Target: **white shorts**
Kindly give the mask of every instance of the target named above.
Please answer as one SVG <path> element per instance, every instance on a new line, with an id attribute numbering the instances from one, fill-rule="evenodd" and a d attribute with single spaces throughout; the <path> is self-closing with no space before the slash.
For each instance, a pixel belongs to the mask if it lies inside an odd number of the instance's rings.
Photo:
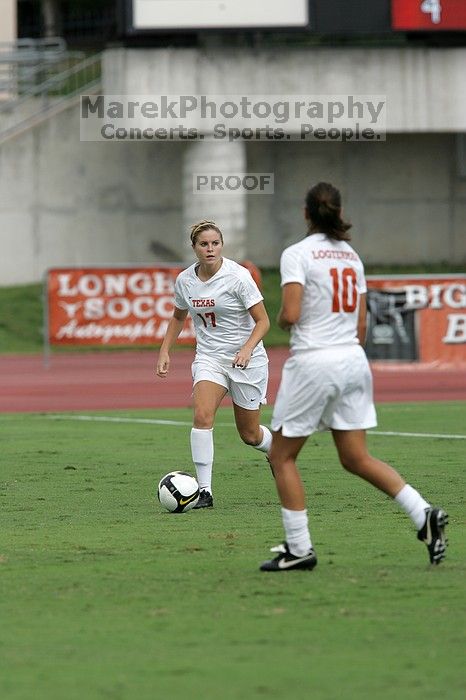
<path id="1" fill-rule="evenodd" d="M 242 369 L 227 366 L 211 360 L 197 359 L 192 364 L 193 385 L 200 381 L 206 380 L 225 387 L 235 405 L 250 410 L 257 410 L 262 404 L 266 404 L 266 395 L 268 379 L 268 364 L 250 368 Z"/>
<path id="2" fill-rule="evenodd" d="M 285 437 L 306 437 L 319 430 L 331 429 L 342 430 L 355 430 L 372 428 L 378 425 L 373 401 L 372 376 L 366 356 L 361 346 L 353 345 L 298 352 L 288 359 L 283 368 L 281 381 L 274 408 L 271 426 L 274 431 L 280 430 Z"/>

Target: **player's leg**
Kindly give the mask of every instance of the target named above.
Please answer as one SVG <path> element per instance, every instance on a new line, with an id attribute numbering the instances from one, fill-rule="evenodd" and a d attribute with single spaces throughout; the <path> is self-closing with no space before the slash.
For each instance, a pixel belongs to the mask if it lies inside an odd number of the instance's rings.
<path id="1" fill-rule="evenodd" d="M 271 451 L 269 456 L 274 473 L 276 486 L 282 508 L 282 518 L 285 534 L 285 542 L 272 550 L 279 553 L 275 559 L 264 562 L 260 567 L 262 571 L 277 571 L 299 569 L 313 569 L 317 562 L 313 549 L 309 530 L 304 488 L 296 462 L 299 453 L 308 437 L 298 437 L 288 438 L 283 436 L 281 431 L 273 432 L 273 439 Z"/>
<path id="2" fill-rule="evenodd" d="M 318 430 L 323 412 L 332 395 L 331 382 L 321 382 L 322 370 L 318 354 L 312 353 L 312 360 L 304 354 L 290 357 L 285 363 L 282 373 L 282 378 L 275 402 L 271 425 L 273 434 L 272 448 L 269 457 L 271 463 L 282 508 L 281 512 L 286 542 L 272 550 L 278 552 L 278 556 L 274 559 L 264 562 L 260 568 L 264 571 L 274 571 L 298 569 L 311 569 L 318 563 L 313 549 L 309 530 L 304 488 L 296 462 L 298 455 L 308 436 Z"/>
<path id="3" fill-rule="evenodd" d="M 272 434 L 266 426 L 260 424 L 260 409 L 246 409 L 233 403 L 234 415 L 237 429 L 240 436 L 244 443 L 253 447 L 262 452 L 268 454 L 270 450 L 272 442 Z"/>
<path id="4" fill-rule="evenodd" d="M 200 380 L 194 384 L 193 391 L 193 427 L 197 429 L 212 429 L 213 427 L 216 413 L 221 402 L 227 393 L 227 388 L 220 384 L 206 380 Z"/>
<path id="5" fill-rule="evenodd" d="M 406 484 L 401 477 L 391 466 L 371 456 L 367 450 L 365 430 L 338 430 L 332 429 L 332 434 L 342 466 L 348 471 L 361 477 L 386 494 L 394 498 Z"/>
<path id="6" fill-rule="evenodd" d="M 282 507 L 294 511 L 301 511 L 305 509 L 305 493 L 304 488 L 296 462 L 299 453 L 306 441 L 308 437 L 297 437 L 289 438 L 283 436 L 281 430 L 273 433 L 273 437 L 272 446 L 269 458 L 272 464 L 278 493 Z"/>
<path id="7" fill-rule="evenodd" d="M 216 411 L 227 392 L 226 387 L 211 381 L 201 380 L 195 383 L 193 390 L 193 402 L 194 406 L 193 427 L 191 431 L 191 451 L 201 494 L 196 508 L 212 507 L 213 503 L 212 492 L 212 472 L 214 452 L 213 437 L 213 428 Z"/>
<path id="8" fill-rule="evenodd" d="M 405 482 L 395 469 L 386 463 L 372 456 L 367 450 L 365 430 L 350 430 L 346 431 L 333 429 L 332 434 L 338 453 L 340 461 L 344 468 L 366 480 L 374 486 L 394 499 L 412 520 L 418 532 L 418 538 L 425 543 L 428 549 L 431 563 L 438 564 L 444 558 L 447 541 L 445 537 L 444 528 L 448 521 L 448 516 L 442 509 L 434 508 L 423 498 L 419 492 Z"/>
<path id="9" fill-rule="evenodd" d="M 243 370 L 235 368 L 229 369 L 229 390 L 233 403 L 235 420 L 238 432 L 243 442 L 254 447 L 268 455 L 272 441 L 272 434 L 266 426 L 260 424 L 260 406 L 266 402 L 266 394 L 268 378 L 268 368 L 266 364 L 258 367 Z"/>

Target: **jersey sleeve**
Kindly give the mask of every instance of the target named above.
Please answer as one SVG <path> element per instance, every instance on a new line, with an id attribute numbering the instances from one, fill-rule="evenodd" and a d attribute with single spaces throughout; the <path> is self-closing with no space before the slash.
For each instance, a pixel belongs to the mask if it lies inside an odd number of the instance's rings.
<path id="1" fill-rule="evenodd" d="M 364 267 L 361 261 L 360 266 L 360 268 L 357 280 L 357 290 L 359 294 L 363 294 L 367 292 L 367 285 L 365 275 Z"/>
<path id="2" fill-rule="evenodd" d="M 181 279 L 179 274 L 175 281 L 174 298 L 174 306 L 182 310 L 188 310 L 189 306 L 186 301 L 184 293 L 184 286 Z"/>
<path id="3" fill-rule="evenodd" d="M 238 295 L 247 310 L 256 304 L 263 301 L 263 297 L 251 275 L 246 269 L 245 271 L 246 274 L 242 274 L 238 288 Z"/>
<path id="4" fill-rule="evenodd" d="M 289 283 L 299 283 L 304 286 L 305 284 L 305 274 L 298 251 L 291 249 L 287 249 L 282 253 L 280 263 L 281 285 L 282 286 Z"/>

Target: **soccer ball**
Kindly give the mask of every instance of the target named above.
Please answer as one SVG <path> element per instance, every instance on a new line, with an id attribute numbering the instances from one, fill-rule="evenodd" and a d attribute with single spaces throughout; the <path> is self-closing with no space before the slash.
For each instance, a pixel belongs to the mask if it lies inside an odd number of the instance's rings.
<path id="1" fill-rule="evenodd" d="M 160 481 L 158 485 L 157 495 L 162 506 L 167 510 L 171 512 L 180 513 L 188 511 L 194 507 L 197 503 L 199 498 L 199 486 L 195 478 L 183 471 L 174 471 L 165 475 Z"/>

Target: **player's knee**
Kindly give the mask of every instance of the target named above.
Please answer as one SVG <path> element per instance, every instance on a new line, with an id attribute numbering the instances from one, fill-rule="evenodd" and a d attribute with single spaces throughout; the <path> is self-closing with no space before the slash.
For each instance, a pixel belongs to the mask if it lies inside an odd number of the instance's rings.
<path id="1" fill-rule="evenodd" d="M 358 457 L 356 454 L 348 452 L 349 453 L 340 453 L 339 456 L 340 462 L 344 469 L 348 471 L 353 473 L 357 472 L 359 462 Z"/>
<path id="2" fill-rule="evenodd" d="M 360 455 L 351 454 L 347 455 L 340 455 L 340 461 L 345 470 L 354 474 L 358 474 L 365 470 L 367 458 L 365 455 Z"/>
<path id="3" fill-rule="evenodd" d="M 254 430 L 248 429 L 241 429 L 239 433 L 242 440 L 246 445 L 253 446 L 260 444 L 261 440 L 261 436 L 259 432 Z"/>
<path id="4" fill-rule="evenodd" d="M 274 448 L 273 443 L 271 449 L 268 455 L 268 460 L 271 466 L 272 472 L 275 476 L 275 473 L 280 473 L 286 469 L 286 465 L 290 459 L 289 455 L 285 454 L 281 451 L 275 448 Z"/>
<path id="5" fill-rule="evenodd" d="M 195 411 L 194 416 L 193 424 L 195 428 L 200 429 L 208 429 L 213 428 L 214 416 L 211 412 L 200 409 Z"/>

